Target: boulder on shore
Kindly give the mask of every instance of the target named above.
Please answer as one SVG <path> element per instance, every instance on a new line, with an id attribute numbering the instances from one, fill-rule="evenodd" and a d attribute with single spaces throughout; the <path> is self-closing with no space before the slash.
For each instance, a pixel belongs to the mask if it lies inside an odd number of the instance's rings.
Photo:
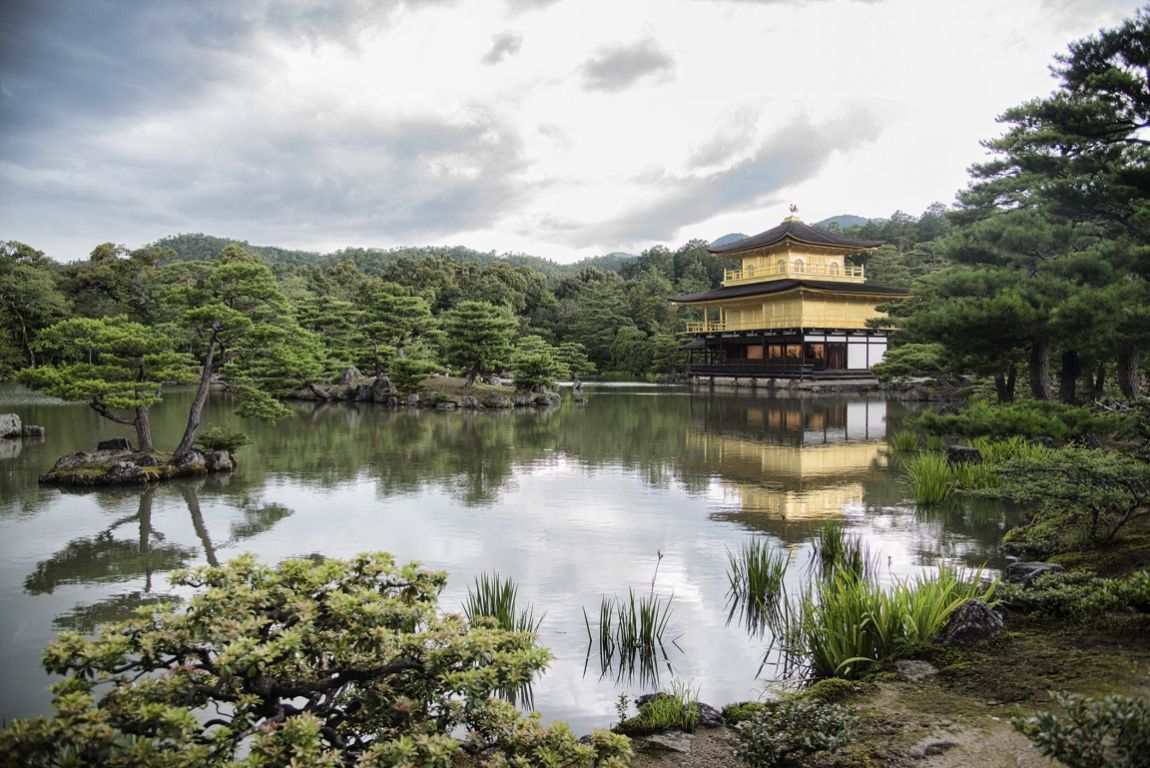
<path id="1" fill-rule="evenodd" d="M 0 414 L 0 438 L 13 438 L 22 436 L 23 431 L 23 427 L 20 415 L 13 413 Z"/>
<path id="2" fill-rule="evenodd" d="M 953 611 L 935 640 L 945 645 L 966 645 L 988 641 L 994 637 L 1002 630 L 1004 622 L 1002 616 L 989 607 L 985 602 L 975 599 L 968 599 Z"/>

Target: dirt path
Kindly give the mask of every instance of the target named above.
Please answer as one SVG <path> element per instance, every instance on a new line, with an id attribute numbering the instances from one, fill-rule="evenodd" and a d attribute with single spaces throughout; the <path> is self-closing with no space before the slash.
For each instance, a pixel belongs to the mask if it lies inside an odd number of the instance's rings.
<path id="1" fill-rule="evenodd" d="M 967 649 L 925 649 L 924 657 L 939 671 L 915 682 L 892 672 L 880 675 L 842 703 L 857 710 L 861 720 L 858 738 L 841 754 L 812 756 L 801 764 L 814 768 L 876 768 L 880 766 L 928 768 L 1053 768 L 1061 764 L 1044 757 L 1010 725 L 1010 716 L 1053 707 L 1047 691 L 1067 690 L 1090 695 L 1120 693 L 1150 697 L 1150 616 L 1121 614 L 1073 626 L 1057 620 L 1008 619 L 1007 631 L 998 639 L 982 647 Z M 725 728 L 695 733 L 689 754 L 640 752 L 632 764 L 638 768 L 734 768 L 741 765 L 731 748 L 732 734 Z"/>

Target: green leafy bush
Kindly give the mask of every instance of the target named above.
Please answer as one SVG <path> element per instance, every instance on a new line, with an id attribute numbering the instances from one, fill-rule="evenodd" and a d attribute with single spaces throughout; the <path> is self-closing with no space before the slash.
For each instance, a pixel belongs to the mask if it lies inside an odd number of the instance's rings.
<path id="1" fill-rule="evenodd" d="M 1014 717 L 1011 722 L 1015 729 L 1024 734 L 1046 754 L 1073 768 L 1145 768 L 1150 765 L 1150 707 L 1144 699 L 1115 695 L 1096 699 L 1068 693 L 1052 693 L 1052 697 L 1066 714 L 1058 715 L 1042 711 L 1031 717 Z"/>
<path id="2" fill-rule="evenodd" d="M 64 631 L 43 655 L 46 670 L 65 677 L 53 686 L 55 717 L 13 721 L 0 735 L 0 751 L 12 765 L 115 765 L 160 768 L 304 765 L 335 768 L 352 764 L 441 768 L 462 748 L 487 765 L 623 766 L 627 743 L 602 733 L 589 745 L 579 744 L 565 727 L 523 718 L 510 704 L 492 695 L 527 684 L 544 669 L 551 655 L 535 645 L 534 633 L 505 631 L 488 622 L 476 627 L 458 614 L 440 615 L 436 604 L 447 574 L 396 564 L 387 553 L 371 553 L 348 560 L 288 560 L 272 568 L 246 554 L 223 566 L 173 573 L 173 584 L 198 590 L 182 611 L 170 606 L 148 606 L 133 619 L 104 627 L 94 639 Z M 456 732 L 470 735 L 462 745 L 453 737 Z"/>
<path id="3" fill-rule="evenodd" d="M 1071 549 L 1081 545 L 1113 540 L 1124 526 L 1150 508 L 1150 464 L 1115 451 L 1077 448 L 1050 450 L 1043 455 L 1015 459 L 1004 463 L 1000 494 L 1016 501 L 1040 504 L 1039 510 L 1032 523 L 1036 537 L 1028 536 L 1026 531 L 1013 534 L 1010 539 L 1052 537 L 1050 545 L 1056 549 Z M 1052 525 L 1042 525 L 1052 518 Z"/>
<path id="4" fill-rule="evenodd" d="M 748 701 L 729 704 L 723 708 L 722 713 L 724 721 L 729 725 L 734 726 L 751 719 L 753 715 L 763 709 L 767 705 L 758 701 Z"/>
<path id="5" fill-rule="evenodd" d="M 1000 585 L 998 596 L 1001 603 L 1009 609 L 1027 613 L 1037 613 L 1053 616 L 1092 615 L 1115 610 L 1131 609 L 1150 613 L 1150 573 L 1142 571 L 1125 578 L 1107 579 L 1080 572 L 1055 572 L 1043 574 L 1028 587 L 1015 584 Z"/>
<path id="6" fill-rule="evenodd" d="M 428 376 L 439 370 L 439 366 L 425 360 L 409 358 L 397 358 L 392 360 L 389 369 L 389 377 L 393 386 L 402 395 L 409 395 L 419 392 Z"/>
<path id="7" fill-rule="evenodd" d="M 225 432 L 218 427 L 214 427 L 204 432 L 199 434 L 196 441 L 197 448 L 206 453 L 222 450 L 234 454 L 239 448 L 252 442 L 251 437 L 242 431 L 230 432 Z"/>
<path id="8" fill-rule="evenodd" d="M 736 755 L 753 768 L 769 768 L 787 764 L 805 755 L 823 751 L 833 752 L 848 744 L 858 726 L 859 718 L 840 705 L 806 698 L 788 698 L 774 704 L 769 704 L 753 713 L 749 719 L 736 726 Z"/>

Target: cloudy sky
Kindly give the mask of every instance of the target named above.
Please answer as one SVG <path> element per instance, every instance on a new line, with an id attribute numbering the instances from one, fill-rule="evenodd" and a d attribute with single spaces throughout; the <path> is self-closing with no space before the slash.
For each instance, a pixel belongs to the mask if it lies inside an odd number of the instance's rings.
<path id="1" fill-rule="evenodd" d="M 177 232 L 201 232 L 266 244 L 328 251 L 345 246 L 464 245 L 483 250 L 525 252 L 559 261 L 770 228 L 796 203 L 808 222 L 843 213 L 885 217 L 900 208 L 916 215 L 934 201 L 949 203 L 966 180 L 966 167 L 984 157 L 979 140 L 998 135 L 997 113 L 1055 87 L 1047 67 L 1068 42 L 1114 24 L 1139 7 L 1130 0 L 439 0 L 2 0 L 0 17 L 0 238 L 24 241 L 63 261 L 83 258 L 101 241 L 134 247 Z"/>

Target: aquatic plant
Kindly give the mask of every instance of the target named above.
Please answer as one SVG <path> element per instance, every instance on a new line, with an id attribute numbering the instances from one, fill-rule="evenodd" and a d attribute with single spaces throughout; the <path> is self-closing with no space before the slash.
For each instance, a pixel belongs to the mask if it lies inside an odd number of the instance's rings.
<path id="1" fill-rule="evenodd" d="M 888 438 L 889 446 L 897 453 L 912 453 L 919 450 L 921 443 L 921 437 L 919 433 L 908 430 L 902 430 L 895 433 Z"/>
<path id="2" fill-rule="evenodd" d="M 665 597 L 655 591 L 655 583 L 663 555 L 658 551 L 658 560 L 648 594 L 638 594 L 630 587 L 625 599 L 616 595 L 602 596 L 598 610 L 599 618 L 595 631 L 585 608 L 583 612 L 588 639 L 587 659 L 589 663 L 592 646 L 597 645 L 601 671 L 605 674 L 614 666 L 618 679 L 632 678 L 638 670 L 640 682 L 658 684 L 660 662 L 669 665 L 664 638 L 670 618 L 673 595 Z"/>
<path id="3" fill-rule="evenodd" d="M 812 534 L 811 570 L 820 577 L 826 579 L 838 571 L 849 572 L 860 578 L 872 576 L 877 569 L 877 562 L 869 555 L 859 536 L 849 536 L 839 522 L 828 522 L 816 528 Z"/>
<path id="4" fill-rule="evenodd" d="M 937 504 L 946 500 L 958 487 L 958 482 L 946 457 L 942 453 L 924 452 L 910 460 L 906 466 L 906 472 L 912 483 L 916 504 Z"/>
<path id="5" fill-rule="evenodd" d="M 765 539 L 756 537 L 744 543 L 737 553 L 728 550 L 728 573 L 729 587 L 727 595 L 728 616 L 726 623 L 730 624 L 737 614 L 748 631 L 757 634 L 762 634 L 766 626 L 777 618 L 779 600 L 783 592 L 783 581 L 789 562 L 789 556 L 780 550 L 771 548 Z"/>
<path id="6" fill-rule="evenodd" d="M 537 632 L 544 617 L 535 618 L 532 605 L 521 610 L 517 610 L 517 585 L 509 578 L 503 579 L 496 573 L 489 574 L 484 573 L 476 576 L 474 586 L 468 588 L 467 599 L 463 606 L 464 612 L 470 623 L 476 624 L 480 617 L 494 618 L 499 628 L 507 631 L 528 632 Z"/>
<path id="7" fill-rule="evenodd" d="M 984 587 L 980 584 L 981 571 L 970 573 L 942 565 L 936 575 L 898 582 L 893 589 L 885 590 L 874 581 L 862 578 L 845 569 L 837 569 L 828 577 L 819 580 L 796 600 L 785 602 L 775 637 L 787 670 L 807 670 L 815 677 L 856 678 L 877 661 L 889 657 L 899 644 L 927 642 L 938 633 L 951 613 L 966 600 L 973 598 L 988 600 L 993 596 L 995 585 Z"/>

